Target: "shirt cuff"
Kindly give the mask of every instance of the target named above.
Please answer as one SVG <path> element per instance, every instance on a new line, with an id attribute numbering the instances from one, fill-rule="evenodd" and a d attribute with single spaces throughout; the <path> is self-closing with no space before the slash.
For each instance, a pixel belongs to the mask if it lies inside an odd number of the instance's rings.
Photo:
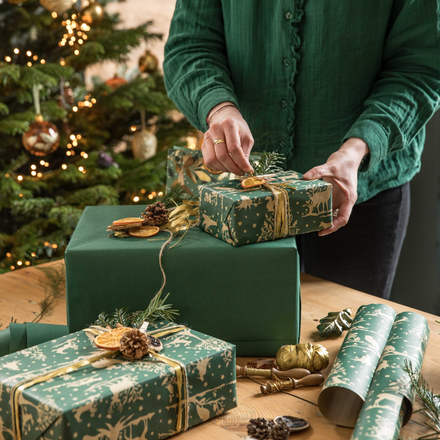
<path id="1" fill-rule="evenodd" d="M 386 156 L 388 152 L 389 135 L 387 133 L 384 127 L 376 122 L 368 119 L 362 119 L 362 117 L 355 122 L 343 139 L 342 143 L 346 142 L 349 138 L 360 138 L 368 145 L 370 152 L 370 157 L 368 161 L 364 161 L 359 168 L 359 172 L 366 172 L 370 170 L 380 163 Z"/>
<path id="2" fill-rule="evenodd" d="M 211 90 L 203 96 L 199 102 L 198 107 L 198 114 L 199 122 L 204 132 L 208 130 L 207 118 L 211 110 L 217 105 L 223 102 L 231 102 L 238 107 L 238 102 L 236 96 L 229 89 L 223 88 L 216 88 Z"/>

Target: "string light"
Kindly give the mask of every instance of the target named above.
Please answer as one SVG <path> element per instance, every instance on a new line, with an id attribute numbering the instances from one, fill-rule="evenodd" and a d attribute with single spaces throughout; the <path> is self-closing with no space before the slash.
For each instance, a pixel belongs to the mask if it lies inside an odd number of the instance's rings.
<path id="1" fill-rule="evenodd" d="M 44 166 L 45 162 L 46 161 L 42 160 L 40 161 L 40 165 Z"/>
<path id="2" fill-rule="evenodd" d="M 49 247 L 50 245 L 50 243 L 49 242 L 46 242 L 45 241 L 44 246 Z"/>
<path id="3" fill-rule="evenodd" d="M 27 64 L 28 67 L 31 67 L 32 65 L 33 64 L 29 61 Z"/>
<path id="4" fill-rule="evenodd" d="M 23 197 L 23 194 L 21 193 L 19 193 L 19 197 Z"/>
<path id="5" fill-rule="evenodd" d="M 153 195 L 151 193 L 148 197 L 148 199 L 151 199 L 149 200 L 153 199 Z"/>
<path id="6" fill-rule="evenodd" d="M 159 192 L 158 195 L 159 197 L 163 196 L 163 192 Z"/>
<path id="7" fill-rule="evenodd" d="M 35 170 L 37 168 L 35 164 L 33 164 L 33 166 L 32 164 L 30 168 L 33 170 Z"/>
<path id="8" fill-rule="evenodd" d="M 82 135 L 80 134 L 76 135 L 76 136 L 78 140 L 82 139 Z"/>
<path id="9" fill-rule="evenodd" d="M 25 264 L 27 266 L 29 266 L 31 264 L 30 261 L 26 261 Z"/>
<path id="10" fill-rule="evenodd" d="M 154 198 L 157 194 L 156 193 L 156 192 L 153 191 L 151 194 Z"/>
<path id="11" fill-rule="evenodd" d="M 32 251 L 31 256 L 35 258 L 36 257 L 36 253 L 34 251 L 33 253 Z"/>
<path id="12" fill-rule="evenodd" d="M 28 50 L 26 53 L 26 55 L 30 57 L 31 55 L 32 57 L 32 52 Z"/>
<path id="13" fill-rule="evenodd" d="M 68 169 L 67 168 L 67 165 L 66 164 L 62 164 L 61 168 L 64 170 Z"/>
<path id="14" fill-rule="evenodd" d="M 141 189 L 140 193 L 141 192 L 143 194 L 147 193 L 146 192 L 146 190 L 145 189 Z"/>
<path id="15" fill-rule="evenodd" d="M 60 65 L 62 66 L 66 66 L 64 65 L 66 64 L 64 59 L 61 59 L 60 61 Z"/>
<path id="16" fill-rule="evenodd" d="M 41 64 L 45 64 L 45 60 L 43 59 L 41 59 L 40 62 Z"/>
<path id="17" fill-rule="evenodd" d="M 32 176 L 36 176 L 37 172 L 36 171 L 32 171 L 31 174 Z"/>
<path id="18" fill-rule="evenodd" d="M 9 174 L 5 174 L 5 178 L 9 178 L 11 176 Z"/>
<path id="19" fill-rule="evenodd" d="M 41 178 L 42 177 L 42 173 L 40 171 L 38 174 L 37 172 L 37 177 Z"/>
<path id="20" fill-rule="evenodd" d="M 88 154 L 85 152 L 81 152 L 81 156 L 86 159 L 88 158 Z"/>
<path id="21" fill-rule="evenodd" d="M 17 176 L 17 180 L 20 181 L 24 180 L 23 179 L 23 177 L 24 176 L 21 175 Z"/>
<path id="22" fill-rule="evenodd" d="M 52 244 L 51 248 L 52 247 L 54 249 L 56 249 L 58 247 L 57 244 Z"/>
<path id="23" fill-rule="evenodd" d="M 59 46 L 63 47 L 67 44 L 73 48 L 75 55 L 79 55 L 80 51 L 79 49 L 84 40 L 88 39 L 87 38 L 86 32 L 90 31 L 91 28 L 85 23 L 81 22 L 76 14 L 72 14 L 70 18 L 62 21 L 62 25 L 65 27 L 66 31 L 62 39 L 58 42 Z M 65 15 L 66 19 L 68 17 L 66 13 Z"/>
<path id="24" fill-rule="evenodd" d="M 5 58 L 6 62 L 11 62 L 11 60 L 12 60 L 10 56 L 6 56 Z"/>
<path id="25" fill-rule="evenodd" d="M 134 202 L 137 202 L 141 199 L 137 196 L 135 196 L 133 199 Z"/>
<path id="26" fill-rule="evenodd" d="M 14 266 L 10 266 L 11 271 L 12 270 L 15 270 L 15 267 Z"/>
<path id="27" fill-rule="evenodd" d="M 10 258 L 11 257 L 11 253 L 7 252 L 9 253 L 6 253 L 6 257 Z"/>
<path id="28" fill-rule="evenodd" d="M 19 54 L 19 49 L 17 48 L 15 48 L 14 51 L 15 54 Z"/>
<path id="29" fill-rule="evenodd" d="M 75 106 L 71 109 L 75 112 L 79 111 L 78 110 L 78 107 L 76 106 Z"/>
<path id="30" fill-rule="evenodd" d="M 56 17 L 57 19 L 58 15 L 56 12 L 52 12 L 51 16 L 55 19 Z"/>
<path id="31" fill-rule="evenodd" d="M 45 162 L 44 165 L 45 167 L 49 167 L 49 163 L 47 162 Z"/>
<path id="32" fill-rule="evenodd" d="M 135 127 L 134 125 L 130 127 L 130 130 L 133 132 L 137 131 L 136 130 L 136 125 Z"/>
<path id="33" fill-rule="evenodd" d="M 23 264 L 22 261 L 18 260 L 20 261 L 17 261 L 17 265 L 20 266 Z"/>

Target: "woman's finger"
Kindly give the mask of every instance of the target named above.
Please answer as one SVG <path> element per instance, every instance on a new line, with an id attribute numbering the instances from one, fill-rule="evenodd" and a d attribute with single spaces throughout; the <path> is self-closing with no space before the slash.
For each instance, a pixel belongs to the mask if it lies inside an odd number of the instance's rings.
<path id="1" fill-rule="evenodd" d="M 318 232 L 318 236 L 325 236 L 337 231 L 339 229 L 347 224 L 350 217 L 352 211 L 353 205 L 348 199 L 339 207 L 338 214 L 336 218 L 334 216 L 333 227 Z M 334 212 L 337 210 L 335 208 Z"/>
<path id="2" fill-rule="evenodd" d="M 238 127 L 237 125 L 232 122 L 228 124 L 230 128 L 225 131 L 226 137 L 226 143 L 229 154 L 232 158 L 236 165 L 240 168 L 243 173 L 249 173 L 252 169 L 248 159 L 246 157 L 242 148 Z"/>
<path id="3" fill-rule="evenodd" d="M 243 175 L 244 173 L 237 165 L 229 154 L 229 153 L 226 141 L 226 135 L 223 130 L 223 128 L 216 124 L 212 124 L 209 131 L 212 138 L 213 139 L 214 151 L 216 158 L 222 165 L 228 171 L 235 174 L 239 175 Z"/>
<path id="4" fill-rule="evenodd" d="M 206 166 L 215 170 L 218 171 L 228 172 L 228 170 L 217 160 L 214 149 L 213 141 L 209 133 L 210 132 L 205 133 L 204 142 L 201 147 L 204 160 Z"/>

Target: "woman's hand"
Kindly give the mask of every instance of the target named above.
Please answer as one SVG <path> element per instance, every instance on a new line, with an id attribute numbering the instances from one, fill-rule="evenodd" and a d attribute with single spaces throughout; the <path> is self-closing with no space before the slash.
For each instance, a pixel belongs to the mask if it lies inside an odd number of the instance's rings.
<path id="1" fill-rule="evenodd" d="M 237 108 L 229 106 L 214 114 L 220 107 L 231 103 L 225 102 L 218 105 L 212 109 L 208 118 L 210 122 L 210 127 L 204 136 L 204 142 L 202 146 L 202 151 L 205 163 L 209 167 L 218 171 L 229 172 L 240 175 L 253 171 L 249 161 L 250 154 L 254 141 L 248 125 Z M 215 143 L 216 139 L 225 141 L 220 143 Z"/>
<path id="2" fill-rule="evenodd" d="M 330 156 L 325 164 L 313 168 L 303 175 L 305 180 L 321 179 L 333 184 L 333 193 L 332 198 L 334 211 L 338 209 L 338 215 L 334 218 L 333 227 L 320 231 L 318 235 L 323 236 L 333 233 L 347 224 L 353 207 L 357 199 L 357 179 L 358 169 L 361 162 L 365 155 L 369 153 L 368 145 L 362 140 L 358 138 L 350 138 L 334 153 Z"/>

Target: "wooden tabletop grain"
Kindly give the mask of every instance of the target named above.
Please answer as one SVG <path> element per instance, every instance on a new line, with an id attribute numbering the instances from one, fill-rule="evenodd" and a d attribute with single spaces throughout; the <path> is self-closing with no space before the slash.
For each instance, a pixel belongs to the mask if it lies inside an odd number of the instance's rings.
<path id="1" fill-rule="evenodd" d="M 350 439 L 352 429 L 339 427 L 328 421 L 320 414 L 317 404 L 320 387 L 308 387 L 272 395 L 261 395 L 259 387 L 263 381 L 241 378 L 237 379 L 238 407 L 222 415 L 173 438 L 177 440 L 232 440 L 246 437 L 246 426 L 249 419 L 259 417 L 273 418 L 279 415 L 290 415 L 306 419 L 311 425 L 310 429 L 297 434 L 293 437 L 300 439 Z M 322 372 L 327 375 L 343 340 L 343 336 L 322 341 L 316 330 L 317 321 L 329 312 L 350 308 L 355 312 L 360 305 L 376 302 L 387 304 L 395 309 L 397 313 L 407 310 L 418 312 L 427 318 L 431 330 L 431 334 L 423 366 L 422 374 L 436 392 L 440 392 L 440 375 L 438 374 L 440 362 L 440 325 L 435 322 L 439 317 L 388 301 L 378 299 L 369 295 L 326 281 L 306 275 L 301 275 L 302 307 L 301 342 L 322 343 L 330 352 L 330 366 Z M 36 268 L 27 267 L 0 276 L 0 323 L 5 327 L 12 317 L 19 322 L 32 321 L 39 312 L 38 302 L 42 300 L 45 293 L 39 281 L 45 275 Z M 410 422 L 403 428 L 402 433 L 405 437 L 415 438 L 427 435 L 430 431 L 423 426 L 424 420 L 422 414 L 414 414 Z M 51 314 L 41 322 L 57 324 L 66 324 L 65 300 L 58 300 Z M 237 364 L 244 365 L 253 358 L 237 358 Z M 60 260 L 49 265 L 63 264 Z M 415 410 L 420 406 L 416 403 Z"/>

